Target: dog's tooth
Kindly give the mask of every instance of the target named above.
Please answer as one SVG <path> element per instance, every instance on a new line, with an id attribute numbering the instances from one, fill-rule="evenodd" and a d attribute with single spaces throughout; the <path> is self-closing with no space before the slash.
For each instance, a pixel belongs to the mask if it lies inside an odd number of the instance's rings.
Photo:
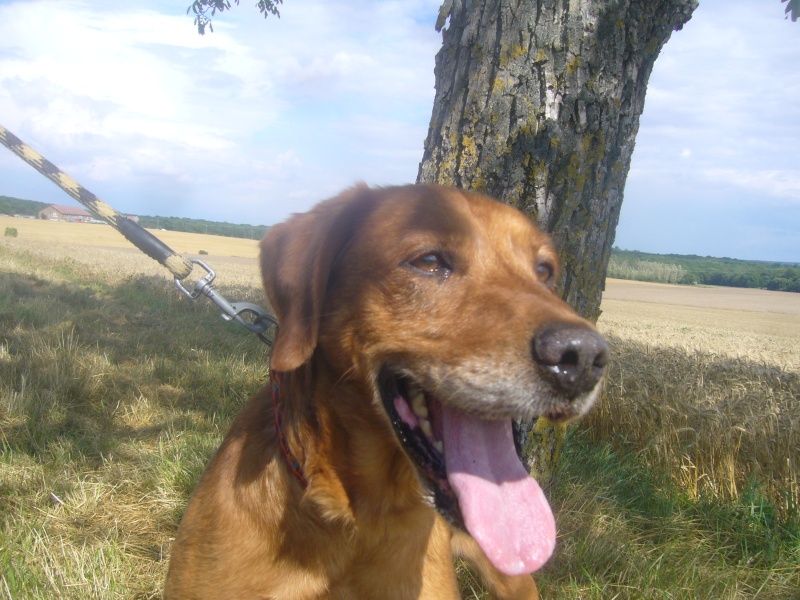
<path id="1" fill-rule="evenodd" d="M 442 440 L 438 440 L 433 443 L 434 448 L 440 453 L 443 453 L 444 449 L 444 445 Z"/>
<path id="2" fill-rule="evenodd" d="M 420 427 L 425 435 L 428 437 L 432 437 L 433 433 L 430 421 L 426 419 L 420 419 Z"/>
<path id="3" fill-rule="evenodd" d="M 424 418 L 428 418 L 429 415 L 424 393 L 420 391 L 413 396 L 411 404 L 414 412 L 417 416 Z"/>

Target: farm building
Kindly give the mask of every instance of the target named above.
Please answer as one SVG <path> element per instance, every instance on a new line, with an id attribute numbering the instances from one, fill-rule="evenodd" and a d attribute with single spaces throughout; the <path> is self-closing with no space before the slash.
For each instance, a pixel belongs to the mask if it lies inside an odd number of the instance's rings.
<path id="1" fill-rule="evenodd" d="M 39 218 L 42 219 L 62 221 L 81 222 L 88 222 L 94 219 L 90 212 L 81 207 L 58 205 L 52 204 L 39 212 Z"/>
<path id="2" fill-rule="evenodd" d="M 95 223 L 101 222 L 96 219 L 89 211 L 81 207 L 58 205 L 52 204 L 39 212 L 39 219 L 61 221 Z M 137 216 L 127 215 L 127 218 L 137 222 L 139 220 Z"/>

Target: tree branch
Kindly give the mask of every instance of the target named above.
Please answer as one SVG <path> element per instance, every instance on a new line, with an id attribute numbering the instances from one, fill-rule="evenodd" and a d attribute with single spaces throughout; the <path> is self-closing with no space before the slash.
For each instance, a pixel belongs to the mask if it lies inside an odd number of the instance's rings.
<path id="1" fill-rule="evenodd" d="M 187 15 L 191 10 L 195 15 L 194 24 L 197 28 L 200 35 L 204 35 L 206 27 L 213 33 L 212 17 L 218 12 L 223 12 L 231 9 L 231 4 L 230 0 L 195 0 L 187 9 Z M 280 18 L 280 14 L 278 9 L 278 5 L 283 3 L 283 0 L 258 0 L 256 6 L 266 19 L 270 14 Z M 234 0 L 237 6 L 240 0 Z"/>
<path id="2" fill-rule="evenodd" d="M 800 0 L 789 0 L 785 10 L 786 17 L 787 19 L 791 17 L 792 22 L 796 22 L 800 13 Z M 787 1 L 787 0 L 781 0 L 782 3 Z"/>

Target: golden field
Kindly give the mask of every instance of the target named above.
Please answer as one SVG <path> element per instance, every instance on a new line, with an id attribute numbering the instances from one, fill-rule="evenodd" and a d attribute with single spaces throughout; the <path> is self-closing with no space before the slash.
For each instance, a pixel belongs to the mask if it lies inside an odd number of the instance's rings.
<path id="1" fill-rule="evenodd" d="M 800 373 L 800 294 L 753 289 L 672 285 L 608 279 L 606 285 L 598 325 L 604 332 L 626 338 L 636 339 L 652 346 L 670 346 L 693 352 L 698 351 L 730 357 L 761 361 Z"/>
<path id="2" fill-rule="evenodd" d="M 767 469 L 794 498 L 800 491 L 800 402 L 793 387 L 785 389 L 775 383 L 800 378 L 800 294 L 752 289 L 673 285 L 608 279 L 597 327 L 610 339 L 615 355 L 606 392 L 595 410 L 584 422 L 614 439 L 621 437 L 658 454 L 653 460 L 670 462 L 662 467 L 679 471 L 684 482 L 697 492 L 706 483 L 716 492 L 734 495 L 754 473 Z M 5 238 L 6 242 L 22 249 L 33 259 L 29 263 L 50 271 L 48 261 L 65 260 L 98 279 L 122 281 L 138 275 L 173 279 L 166 269 L 136 249 L 110 226 L 66 223 L 10 218 L 0 220 L 0 231 L 8 221 L 19 230 L 19 238 Z M 195 250 L 205 249 L 209 254 L 200 257 L 217 272 L 216 284 L 222 291 L 231 290 L 230 302 L 246 300 L 264 304 L 257 262 L 257 241 L 176 232 L 152 231 L 175 250 L 190 257 L 198 257 Z M 687 447 L 678 457 L 663 453 L 664 444 L 651 445 L 654 429 L 665 423 L 677 426 L 657 434 Z M 776 461 L 770 457 L 775 444 L 786 446 L 789 455 Z M 742 443 L 739 433 L 744 428 L 758 434 L 751 443 Z M 188 287 L 205 272 L 198 268 L 185 282 Z M 630 406 L 632 393 L 643 402 Z M 677 374 L 684 378 L 676 385 Z"/>
<path id="3" fill-rule="evenodd" d="M 595 435 L 619 439 L 639 450 L 648 462 L 674 474 L 694 497 L 707 492 L 733 498 L 751 481 L 767 473 L 773 499 L 784 497 L 783 508 L 793 512 L 800 494 L 800 294 L 752 289 L 672 285 L 608 279 L 598 327 L 610 340 L 615 351 L 605 392 L 596 409 L 589 414 L 584 425 Z"/>
<path id="4" fill-rule="evenodd" d="M 162 266 L 136 248 L 117 231 L 108 225 L 60 222 L 8 217 L 0 217 L 0 232 L 4 232 L 7 227 L 17 228 L 18 238 L 4 238 L 11 243 L 15 243 L 41 258 L 43 269 L 47 266 L 48 257 L 69 259 L 99 273 L 116 273 L 119 278 L 137 275 L 161 275 L 172 280 L 171 274 Z M 180 232 L 148 230 L 176 252 L 188 258 L 200 258 L 217 272 L 221 284 L 224 275 L 226 283 L 236 285 L 253 285 L 260 287 L 257 270 L 258 242 L 253 240 Z M 193 275 L 203 276 L 203 269 L 197 268 Z M 208 255 L 199 255 L 202 249 Z"/>
<path id="5" fill-rule="evenodd" d="M 35 242 L 56 242 L 83 246 L 117 248 L 132 248 L 131 244 L 118 232 L 109 225 L 101 224 L 74 223 L 11 217 L 0 217 L 0 232 L 9 227 L 17 228 L 19 234 L 19 238 Z M 148 230 L 179 254 L 198 255 L 201 249 L 211 254 L 233 257 L 254 258 L 258 256 L 258 241 L 236 238 L 169 231 Z"/>

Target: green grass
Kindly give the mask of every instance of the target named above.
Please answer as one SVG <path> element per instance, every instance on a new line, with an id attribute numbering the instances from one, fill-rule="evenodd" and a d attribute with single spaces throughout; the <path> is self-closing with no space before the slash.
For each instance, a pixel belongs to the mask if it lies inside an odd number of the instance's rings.
<path id="1" fill-rule="evenodd" d="M 0 243 L 0 598 L 159 598 L 171 544 L 191 490 L 235 413 L 267 377 L 267 350 L 252 334 L 221 320 L 209 302 L 186 300 L 166 278 L 106 274 L 61 256 L 43 265 L 11 243 Z M 794 410 L 799 395 L 797 374 L 761 365 L 638 345 L 632 340 L 612 339 L 615 355 L 605 397 L 590 418 L 571 428 L 556 483 L 550 492 L 560 531 L 556 555 L 536 578 L 544 598 L 592 599 L 623 598 L 684 599 L 797 598 L 800 587 L 800 520 L 798 516 L 796 449 L 786 448 L 798 436 Z M 230 299 L 260 302 L 258 289 L 237 289 L 227 294 Z M 479 585 L 466 573 L 463 578 L 464 597 L 480 598 Z M 726 480 L 729 462 L 739 475 Z"/>
<path id="2" fill-rule="evenodd" d="M 620 453 L 607 443 L 591 442 L 585 431 L 574 430 L 567 443 L 558 486 L 553 492 L 553 504 L 558 520 L 561 543 L 557 554 L 538 578 L 542 589 L 560 589 L 559 598 L 796 598 L 800 583 L 800 520 L 797 513 L 779 516 L 777 508 L 762 495 L 755 483 L 730 502 L 712 497 L 694 498 L 674 483 L 668 473 L 654 470 L 637 455 Z"/>

